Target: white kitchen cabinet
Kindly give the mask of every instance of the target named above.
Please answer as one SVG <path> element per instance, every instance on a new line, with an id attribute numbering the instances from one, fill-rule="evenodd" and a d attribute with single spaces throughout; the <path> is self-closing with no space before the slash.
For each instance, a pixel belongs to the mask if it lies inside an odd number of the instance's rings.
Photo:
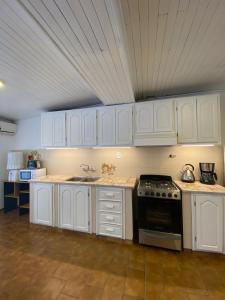
<path id="1" fill-rule="evenodd" d="M 82 145 L 82 115 L 81 110 L 71 110 L 66 113 L 67 134 L 67 144 L 69 147 L 80 146 Z"/>
<path id="2" fill-rule="evenodd" d="M 66 146 L 65 124 L 65 112 L 56 112 L 42 113 L 41 118 L 41 141 L 42 147 L 62 147 Z"/>
<path id="3" fill-rule="evenodd" d="M 142 135 L 152 133 L 154 132 L 154 121 L 153 117 L 154 113 L 153 108 L 153 101 L 148 101 L 150 102 L 136 103 L 135 106 L 135 116 L 134 114 L 135 122 L 135 134 L 138 135 Z"/>
<path id="4" fill-rule="evenodd" d="M 52 115 L 51 115 L 48 113 L 42 113 L 41 116 L 41 143 L 42 147 L 46 147 L 54 145 L 53 144 L 53 133 L 52 135 L 53 130 Z"/>
<path id="5" fill-rule="evenodd" d="M 197 113 L 198 135 L 198 141 L 201 142 L 212 142 L 219 143 L 220 141 L 220 120 L 219 97 L 216 95 L 206 95 L 204 96 L 198 96 L 197 99 Z"/>
<path id="6" fill-rule="evenodd" d="M 89 218 L 90 214 L 89 203 L 89 188 L 84 186 L 78 186 L 74 187 L 74 205 L 73 209 L 74 217 L 74 229 L 78 231 L 87 232 L 89 231 L 89 222 L 90 224 Z"/>
<path id="7" fill-rule="evenodd" d="M 125 238 L 125 211 L 124 194 L 124 190 L 119 188 L 106 188 L 100 187 L 96 189 L 96 234 L 101 235 L 115 237 L 123 239 Z"/>
<path id="8" fill-rule="evenodd" d="M 96 109 L 86 109 L 82 110 L 82 126 L 83 144 L 85 146 L 95 146 L 97 141 L 97 137 L 96 126 L 97 126 L 96 121 Z"/>
<path id="9" fill-rule="evenodd" d="M 73 230 L 74 228 L 73 208 L 73 186 L 71 185 L 60 185 L 59 194 L 59 211 L 60 227 L 63 228 Z"/>
<path id="10" fill-rule="evenodd" d="M 86 146 L 95 146 L 96 144 L 96 109 L 78 109 L 76 110 L 72 110 L 67 112 L 66 118 L 67 122 L 67 144 L 69 147 Z"/>
<path id="11" fill-rule="evenodd" d="M 37 183 L 33 185 L 33 193 L 32 197 L 33 205 L 33 221 L 34 223 L 46 225 L 51 226 L 53 225 L 53 184 Z"/>
<path id="12" fill-rule="evenodd" d="M 133 135 L 133 105 L 119 105 L 121 106 L 116 106 L 116 145 L 132 145 Z"/>
<path id="13" fill-rule="evenodd" d="M 192 194 L 192 228 L 193 240 L 192 242 L 193 246 L 193 250 L 198 250 L 214 252 L 223 252 L 223 243 L 224 239 L 223 234 L 224 231 L 223 226 L 223 217 L 224 197 L 220 195 L 206 194 Z"/>
<path id="14" fill-rule="evenodd" d="M 196 102 L 196 98 L 194 97 L 187 97 L 185 98 L 181 98 L 177 100 L 177 115 L 178 139 L 178 143 L 194 143 L 198 141 L 197 128 L 197 117 Z"/>
<path id="15" fill-rule="evenodd" d="M 89 232 L 90 216 L 90 209 L 89 204 L 90 206 L 89 195 L 89 187 L 83 186 L 64 185 L 60 185 L 59 194 L 59 214 L 60 218 L 59 225 L 62 228 L 79 231 L 85 232 Z"/>
<path id="16" fill-rule="evenodd" d="M 98 110 L 98 145 L 101 146 L 115 146 L 116 142 L 116 125 L 115 111 L 115 107 L 106 107 Z"/>
<path id="17" fill-rule="evenodd" d="M 135 125 L 134 132 L 134 145 L 138 146 L 159 145 L 175 145 L 177 142 L 176 121 L 175 106 L 175 102 L 172 98 L 168 100 L 161 100 L 151 101 L 140 103 L 135 103 L 134 121 Z"/>
<path id="18" fill-rule="evenodd" d="M 203 96 L 189 97 L 176 99 L 177 107 L 178 131 L 178 141 L 180 144 L 197 143 L 220 143 L 221 138 L 220 131 L 220 101 L 218 95 L 205 95 Z"/>
<path id="19" fill-rule="evenodd" d="M 154 101 L 154 132 L 156 133 L 169 132 L 175 132 L 175 109 L 174 100 L 157 100 L 159 101 Z"/>

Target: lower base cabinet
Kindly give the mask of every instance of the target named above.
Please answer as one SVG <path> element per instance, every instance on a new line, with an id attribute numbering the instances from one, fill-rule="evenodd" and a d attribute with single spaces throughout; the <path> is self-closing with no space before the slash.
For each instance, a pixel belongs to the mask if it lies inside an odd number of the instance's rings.
<path id="1" fill-rule="evenodd" d="M 90 210 L 89 191 L 89 187 L 83 186 L 60 185 L 59 190 L 59 227 L 61 228 L 79 231 L 86 232 L 90 232 Z"/>
<path id="2" fill-rule="evenodd" d="M 204 194 L 192 194 L 192 236 L 193 234 L 192 240 L 193 250 L 198 250 L 205 251 L 216 252 L 223 253 L 224 237 L 224 203 L 225 199 L 223 195 L 208 194 L 206 193 Z"/>
<path id="3" fill-rule="evenodd" d="M 53 184 L 40 184 L 38 183 L 33 185 L 33 222 L 37 224 L 41 224 L 49 226 L 53 226 Z"/>
<path id="4" fill-rule="evenodd" d="M 124 190 L 119 188 L 97 188 L 96 191 L 96 234 L 101 235 L 125 239 L 125 211 L 124 194 Z"/>

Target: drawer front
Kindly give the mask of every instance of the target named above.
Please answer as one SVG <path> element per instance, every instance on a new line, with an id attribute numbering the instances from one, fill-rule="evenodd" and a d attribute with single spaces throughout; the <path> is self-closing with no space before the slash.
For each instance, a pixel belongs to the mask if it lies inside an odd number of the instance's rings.
<path id="1" fill-rule="evenodd" d="M 98 198 L 102 200 L 113 200 L 122 201 L 123 193 L 122 195 L 122 190 L 120 189 L 99 189 L 98 192 Z"/>
<path id="2" fill-rule="evenodd" d="M 105 235 L 107 236 L 118 237 L 122 238 L 122 226 L 118 226 L 106 225 L 100 224 L 99 227 L 99 234 Z"/>
<path id="3" fill-rule="evenodd" d="M 99 210 L 101 211 L 116 212 L 120 212 L 118 213 L 122 212 L 122 202 L 105 201 L 101 201 L 100 199 L 99 204 Z"/>
<path id="4" fill-rule="evenodd" d="M 99 213 L 99 221 L 100 223 L 117 224 L 122 225 L 122 218 L 121 214 L 116 214 Z"/>

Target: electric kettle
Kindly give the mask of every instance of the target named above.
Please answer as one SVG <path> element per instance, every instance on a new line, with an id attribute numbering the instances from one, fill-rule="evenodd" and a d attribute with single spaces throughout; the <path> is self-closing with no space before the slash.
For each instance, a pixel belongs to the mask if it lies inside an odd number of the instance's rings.
<path id="1" fill-rule="evenodd" d="M 187 182 L 191 183 L 195 181 L 195 177 L 193 172 L 194 170 L 194 166 L 191 164 L 185 164 L 181 172 L 182 172 L 181 179 L 181 181 L 186 182 Z"/>

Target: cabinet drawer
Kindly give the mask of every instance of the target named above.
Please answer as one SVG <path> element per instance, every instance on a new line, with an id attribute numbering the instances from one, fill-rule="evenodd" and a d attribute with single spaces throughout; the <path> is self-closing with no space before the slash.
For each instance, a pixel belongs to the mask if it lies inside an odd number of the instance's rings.
<path id="1" fill-rule="evenodd" d="M 102 200 L 113 200 L 122 201 L 122 190 L 120 189 L 99 189 L 98 192 L 98 198 Z"/>
<path id="2" fill-rule="evenodd" d="M 121 226 L 117 226 L 107 225 L 100 224 L 99 227 L 99 234 L 110 236 L 117 237 L 121 237 L 122 239 L 122 228 Z"/>
<path id="3" fill-rule="evenodd" d="M 117 212 L 121 212 L 122 210 L 122 202 L 110 201 L 99 201 L 99 210 L 102 211 Z"/>
<path id="4" fill-rule="evenodd" d="M 121 226 L 122 222 L 122 218 L 121 214 L 101 213 L 99 213 L 99 222 L 101 223 L 116 224 L 120 224 Z"/>

